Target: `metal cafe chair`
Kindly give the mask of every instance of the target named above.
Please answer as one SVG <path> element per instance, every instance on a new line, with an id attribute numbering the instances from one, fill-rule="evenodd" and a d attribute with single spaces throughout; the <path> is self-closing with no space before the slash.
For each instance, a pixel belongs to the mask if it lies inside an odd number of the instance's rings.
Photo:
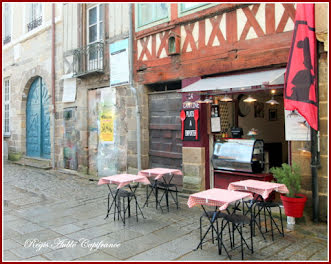
<path id="1" fill-rule="evenodd" d="M 235 249 L 239 247 L 239 246 L 235 247 L 235 232 L 237 231 L 240 237 L 240 244 L 242 261 L 244 258 L 244 243 L 251 252 L 252 254 L 254 253 L 253 244 L 253 226 L 254 224 L 252 220 L 247 216 L 241 214 L 237 214 L 233 213 L 234 214 L 225 215 L 222 221 L 221 230 L 219 234 L 221 243 L 223 243 L 223 230 L 225 229 L 226 225 L 232 225 L 232 229 L 230 235 L 230 241 L 231 249 Z M 243 229 L 244 225 L 249 225 L 250 227 L 250 245 L 248 245 L 247 240 L 247 238 L 244 238 Z M 222 247 L 219 247 L 219 254 L 222 254 Z M 229 255 L 228 255 L 230 259 L 231 259 Z"/>
<path id="2" fill-rule="evenodd" d="M 254 210 L 254 216 L 257 217 L 258 215 L 259 223 L 260 228 L 261 226 L 261 214 L 263 209 L 263 211 L 265 224 L 265 232 L 271 231 L 272 237 L 273 242 L 274 240 L 274 234 L 273 229 L 277 229 L 280 234 L 284 237 L 284 230 L 283 225 L 282 214 L 280 205 L 274 202 L 268 201 L 259 201 L 255 203 Z M 272 208 L 278 208 L 279 210 L 279 214 L 281 226 L 281 231 L 280 229 L 272 214 Z M 268 216 L 270 220 L 270 230 L 268 230 L 267 219 Z M 257 208 L 257 212 L 256 214 L 256 210 Z M 275 228 L 273 226 L 274 224 Z"/>

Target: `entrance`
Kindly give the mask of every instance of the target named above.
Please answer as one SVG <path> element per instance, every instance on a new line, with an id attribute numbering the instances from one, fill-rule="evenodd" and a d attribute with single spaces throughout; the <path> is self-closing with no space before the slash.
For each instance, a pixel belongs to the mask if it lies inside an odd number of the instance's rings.
<path id="1" fill-rule="evenodd" d="M 182 103 L 182 95 L 176 91 L 171 92 L 162 92 L 154 93 L 149 95 L 149 164 L 149 168 L 165 167 L 175 169 L 182 169 L 182 153 L 181 130 L 181 125 L 179 115 Z"/>
<path id="2" fill-rule="evenodd" d="M 33 157 L 37 157 L 41 158 L 50 159 L 50 152 L 51 147 L 50 140 L 50 123 L 49 102 L 49 98 L 47 88 L 42 78 L 38 77 L 33 82 L 30 87 L 28 96 L 27 100 L 26 115 L 26 148 L 27 156 Z"/>

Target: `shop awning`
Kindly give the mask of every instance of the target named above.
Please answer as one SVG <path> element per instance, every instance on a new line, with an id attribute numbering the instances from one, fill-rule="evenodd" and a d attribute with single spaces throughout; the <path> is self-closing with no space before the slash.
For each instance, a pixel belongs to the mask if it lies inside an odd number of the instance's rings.
<path id="1" fill-rule="evenodd" d="M 180 92 L 190 92 L 213 91 L 221 91 L 225 93 L 230 92 L 248 91 L 270 85 L 279 85 L 284 84 L 284 78 L 285 68 L 280 68 L 282 69 L 278 69 L 263 71 L 249 73 L 239 74 L 230 75 L 217 77 L 213 77 L 202 79 L 186 87 L 181 89 Z"/>

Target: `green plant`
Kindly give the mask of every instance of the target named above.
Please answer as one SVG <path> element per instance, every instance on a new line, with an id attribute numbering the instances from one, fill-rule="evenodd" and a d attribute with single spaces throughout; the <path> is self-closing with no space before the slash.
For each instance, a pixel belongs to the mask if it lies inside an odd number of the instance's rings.
<path id="1" fill-rule="evenodd" d="M 286 195 L 289 197 L 295 197 L 295 194 L 299 192 L 301 188 L 301 180 L 300 167 L 296 164 L 294 162 L 292 166 L 291 166 L 285 163 L 283 163 L 281 167 L 274 167 L 270 169 L 270 171 L 277 180 L 278 184 L 279 183 L 285 184 L 289 191 L 289 194 Z"/>

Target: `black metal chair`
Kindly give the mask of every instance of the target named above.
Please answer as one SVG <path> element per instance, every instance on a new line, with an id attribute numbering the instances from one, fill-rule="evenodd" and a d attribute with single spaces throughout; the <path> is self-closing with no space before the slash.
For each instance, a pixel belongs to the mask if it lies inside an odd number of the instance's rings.
<path id="1" fill-rule="evenodd" d="M 126 212 L 128 211 L 128 216 L 130 219 L 131 215 L 131 208 L 130 204 L 132 199 L 136 197 L 135 196 L 134 191 L 132 191 L 132 189 L 128 190 L 120 189 L 118 190 L 114 189 L 110 192 L 116 193 L 117 190 L 118 192 L 116 198 L 113 202 L 114 204 L 114 222 L 116 219 L 116 213 L 117 215 L 117 220 L 121 219 L 125 225 Z M 135 199 L 136 215 L 136 219 L 138 223 L 138 208 L 139 210 L 144 219 L 144 216 L 140 208 L 136 199 Z M 106 218 L 107 218 L 111 207 L 109 208 L 109 197 L 111 193 L 109 193 L 108 198 L 108 212 Z M 137 183 L 133 188 L 136 189 L 138 185 Z M 123 212 L 123 218 L 121 214 L 121 213 Z"/>
<path id="2" fill-rule="evenodd" d="M 200 218 L 200 241 L 201 241 L 200 245 L 200 249 L 202 249 L 202 244 L 205 242 L 202 242 L 203 238 L 202 237 L 202 219 L 206 217 L 207 218 L 210 220 L 213 216 L 215 212 L 216 211 L 207 211 L 203 213 Z M 219 211 L 218 211 L 215 216 L 216 222 L 216 229 L 217 233 L 219 232 L 218 223 L 217 219 L 222 218 L 223 218 L 228 214 L 223 213 Z M 211 228 L 212 232 L 212 242 L 214 245 L 214 228 Z M 230 233 L 230 226 L 229 228 L 229 235 Z M 207 235 L 206 233 L 205 236 Z M 210 224 L 210 221 L 209 222 Z M 217 234 L 216 235 L 217 237 Z"/>
<path id="3" fill-rule="evenodd" d="M 169 192 L 175 204 L 177 209 L 179 208 L 178 197 L 178 189 L 176 184 L 168 183 L 160 181 L 158 181 L 157 184 L 156 188 L 156 192 L 157 194 L 159 190 L 163 190 L 163 193 L 159 201 L 157 201 L 162 211 L 163 211 L 162 207 L 161 202 L 165 196 L 166 202 L 166 206 L 169 213 Z M 175 193 L 175 197 L 174 198 L 173 193 Z M 157 196 L 156 197 L 157 199 Z"/>
<path id="4" fill-rule="evenodd" d="M 225 229 L 226 225 L 232 225 L 232 230 L 230 236 L 230 244 L 232 249 L 236 249 L 240 246 L 235 247 L 235 234 L 236 230 L 238 232 L 240 236 L 240 241 L 241 253 L 242 261 L 244 258 L 244 244 L 246 245 L 249 250 L 253 253 L 254 253 L 253 244 L 253 227 L 254 223 L 253 222 L 248 216 L 240 214 L 238 214 L 232 213 L 234 214 L 228 214 L 223 217 L 221 228 L 221 232 L 219 233 L 220 237 L 221 243 L 223 243 L 223 230 Z M 244 225 L 249 225 L 250 227 L 250 238 L 251 243 L 250 247 L 247 242 L 247 238 L 244 238 L 243 229 L 242 229 Z M 219 247 L 219 254 L 223 253 L 222 252 L 222 247 Z"/>
<path id="5" fill-rule="evenodd" d="M 270 221 L 270 230 L 272 235 L 272 239 L 274 242 L 274 234 L 273 230 L 276 229 L 272 226 L 274 225 L 280 234 L 284 237 L 284 230 L 283 225 L 282 214 L 280 205 L 274 202 L 270 202 L 260 201 L 255 204 L 254 210 L 254 214 L 257 218 L 258 216 L 260 228 L 261 226 L 261 216 L 262 210 L 263 210 L 265 225 L 265 230 L 266 234 L 268 232 L 267 217 L 269 217 Z M 281 225 L 281 231 L 280 229 L 274 218 L 272 214 L 272 208 L 278 208 L 279 210 L 279 214 Z M 257 208 L 257 213 L 256 211 Z"/>

